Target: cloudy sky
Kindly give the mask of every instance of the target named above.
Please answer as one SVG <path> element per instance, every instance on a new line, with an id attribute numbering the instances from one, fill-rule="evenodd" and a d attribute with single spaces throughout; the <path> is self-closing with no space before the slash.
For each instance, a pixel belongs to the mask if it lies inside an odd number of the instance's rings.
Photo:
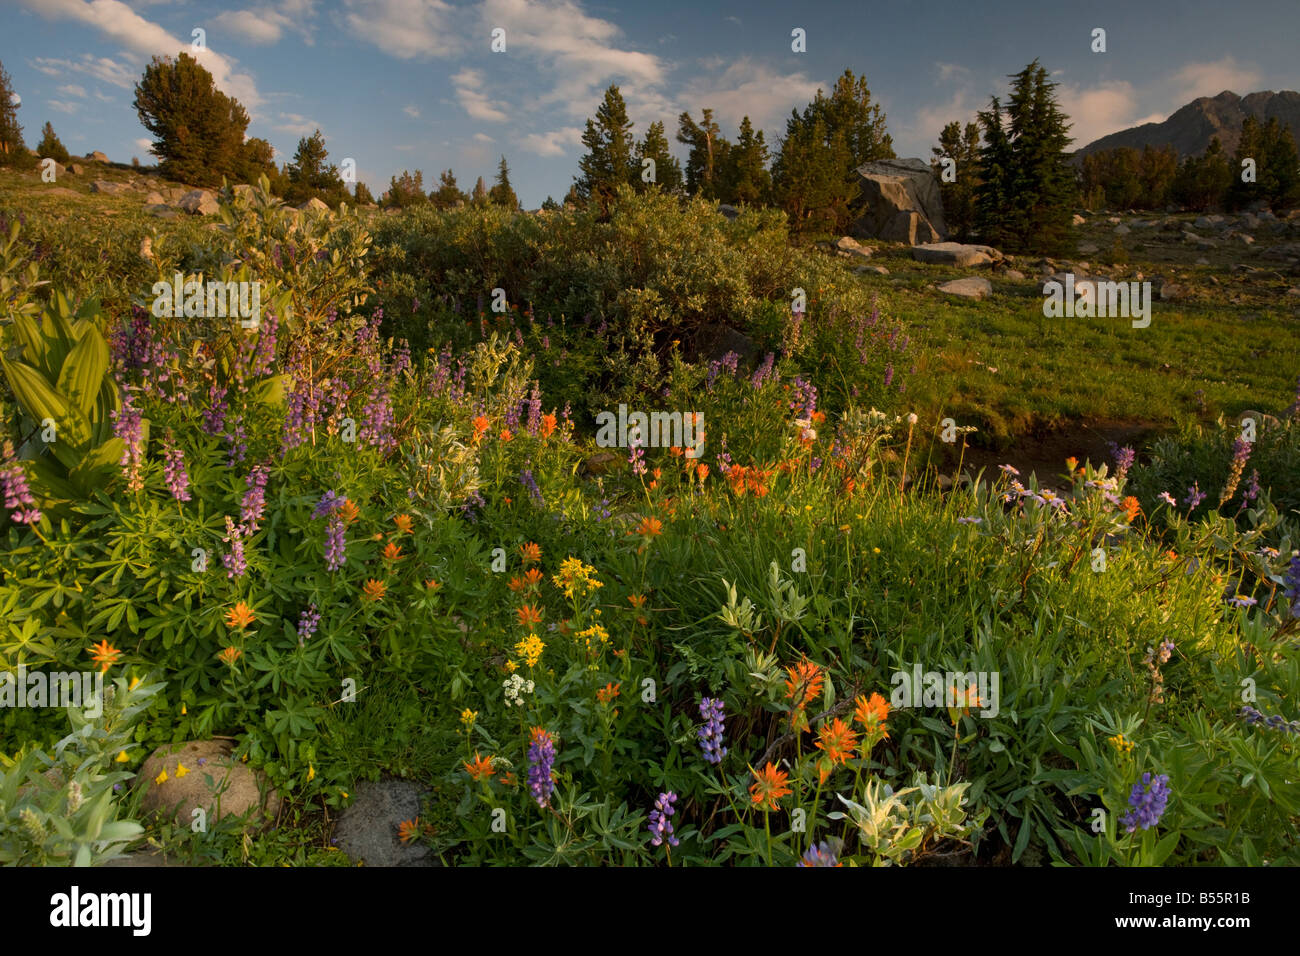
<path id="1" fill-rule="evenodd" d="M 0 0 L 0 58 L 22 100 L 19 117 L 31 146 L 48 119 L 73 153 L 101 150 L 115 160 L 149 159 L 147 135 L 131 105 L 134 87 L 151 57 L 191 49 L 196 29 L 203 29 L 207 49 L 197 55 L 223 90 L 240 100 L 252 118 L 248 134 L 269 139 L 283 161 L 318 126 L 334 161 L 355 158 L 359 176 L 378 194 L 401 169 L 422 169 L 428 185 L 450 166 L 464 189 L 480 174 L 489 182 L 503 153 L 524 206 L 563 196 L 576 173 L 582 128 L 611 82 L 621 86 L 638 137 L 654 120 L 664 120 L 672 140 L 678 113 L 711 107 L 729 137 L 746 114 L 775 141 L 788 115 L 848 68 L 864 75 L 885 112 L 898 155 L 926 157 L 946 121 L 967 119 L 1035 56 L 1052 72 L 1079 147 L 1104 134 L 1163 117 L 1196 96 L 1300 88 L 1296 51 L 1300 14 L 1298 0 L 1073 0 L 912 0 L 780 3 L 675 1 L 600 3 L 583 0 L 486 0 L 476 3 L 412 0 Z M 1092 30 L 1106 29 L 1106 53 L 1091 52 Z M 791 31 L 805 30 L 807 52 L 791 51 Z M 496 28 L 505 30 L 505 52 L 490 49 Z"/>

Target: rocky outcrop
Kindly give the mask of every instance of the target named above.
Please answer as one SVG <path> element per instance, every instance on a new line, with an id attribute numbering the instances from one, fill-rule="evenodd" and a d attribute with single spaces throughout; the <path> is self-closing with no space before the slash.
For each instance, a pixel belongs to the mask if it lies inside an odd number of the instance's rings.
<path id="1" fill-rule="evenodd" d="M 207 190 L 196 189 L 186 193 L 176 204 L 179 208 L 188 213 L 199 215 L 209 215 L 217 213 L 219 208 L 215 194 Z"/>
<path id="2" fill-rule="evenodd" d="M 866 163 L 857 169 L 866 210 L 852 228 L 855 235 L 911 244 L 938 242 L 946 237 L 938 179 L 928 165 L 919 158 L 884 160 Z"/>
<path id="3" fill-rule="evenodd" d="M 962 268 L 995 264 L 1003 261 L 1004 257 L 1001 252 L 990 246 L 949 242 L 914 245 L 911 256 L 918 261 L 933 264 L 947 265 Z"/>

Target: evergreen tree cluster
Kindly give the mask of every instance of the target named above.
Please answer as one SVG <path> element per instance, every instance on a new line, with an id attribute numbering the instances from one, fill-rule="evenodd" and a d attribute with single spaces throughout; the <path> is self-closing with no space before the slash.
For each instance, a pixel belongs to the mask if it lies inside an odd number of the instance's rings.
<path id="1" fill-rule="evenodd" d="M 1082 157 L 1080 169 L 1080 186 L 1085 207 L 1093 211 L 1104 208 L 1155 210 L 1164 208 L 1170 203 L 1179 166 L 1177 152 L 1170 146 L 1155 148 L 1148 145 L 1141 150 L 1125 147 L 1101 151 Z"/>

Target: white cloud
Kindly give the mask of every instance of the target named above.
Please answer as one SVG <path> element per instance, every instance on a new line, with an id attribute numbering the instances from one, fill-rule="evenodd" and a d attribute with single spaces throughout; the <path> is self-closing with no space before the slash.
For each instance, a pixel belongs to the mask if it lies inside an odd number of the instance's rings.
<path id="1" fill-rule="evenodd" d="M 413 118 L 419 118 L 420 112 L 418 108 L 414 105 L 407 105 L 403 107 L 403 112 L 407 115 Z"/>
<path id="2" fill-rule="evenodd" d="M 58 87 L 58 92 L 68 96 L 73 96 L 81 98 L 85 98 L 87 95 L 85 88 L 77 84 L 67 84 Z"/>
<path id="3" fill-rule="evenodd" d="M 36 58 L 32 63 L 33 67 L 47 75 L 59 76 L 68 71 L 83 73 L 104 82 L 124 88 L 131 88 L 139 78 L 143 71 L 137 72 L 127 65 L 106 57 L 95 57 L 90 54 L 83 54 L 79 61 L 55 58 Z"/>
<path id="4" fill-rule="evenodd" d="M 494 138 L 482 132 L 474 133 L 474 139 L 478 141 L 486 143 L 495 142 Z"/>
<path id="5" fill-rule="evenodd" d="M 1171 78 L 1175 86 L 1174 97 L 1178 106 L 1184 105 L 1194 99 L 1203 96 L 1214 96 L 1226 90 L 1243 96 L 1259 89 L 1262 83 L 1262 73 L 1252 65 L 1238 64 L 1232 56 L 1226 56 L 1218 61 L 1189 63 L 1173 74 Z"/>
<path id="6" fill-rule="evenodd" d="M 297 32 L 307 44 L 313 43 L 311 26 L 314 15 L 315 0 L 282 0 L 278 8 L 266 5 L 248 9 L 223 11 L 210 21 L 215 27 L 235 33 L 250 43 L 260 45 L 277 43 L 285 31 Z"/>
<path id="7" fill-rule="evenodd" d="M 181 40 L 174 37 L 163 27 L 142 17 L 120 0 L 20 0 L 24 4 L 48 19 L 76 21 L 96 29 L 107 38 L 117 42 L 141 58 L 153 56 L 175 56 L 181 52 L 189 52 L 211 73 L 218 88 L 237 99 L 251 112 L 263 102 L 252 75 L 236 72 L 235 61 L 209 49 L 193 51 L 188 38 Z"/>
<path id="8" fill-rule="evenodd" d="M 80 104 L 73 102 L 67 102 L 55 100 L 48 100 L 47 104 L 51 109 L 68 114 L 75 113 L 78 109 Z"/>
<path id="9" fill-rule="evenodd" d="M 279 113 L 280 122 L 273 124 L 276 130 L 287 134 L 299 136 L 310 136 L 319 128 L 320 124 L 301 115 L 294 113 Z"/>
<path id="10" fill-rule="evenodd" d="M 529 152 L 542 157 L 567 155 L 566 146 L 581 146 L 582 129 L 575 127 L 566 127 L 561 129 L 540 134 L 535 133 L 524 136 L 518 142 L 519 146 Z"/>
<path id="11" fill-rule="evenodd" d="M 1057 92 L 1061 107 L 1071 123 L 1070 137 L 1074 140 L 1069 149 L 1079 149 L 1106 135 L 1147 122 L 1158 122 L 1164 119 L 1164 115 L 1144 114 L 1137 93 L 1132 84 L 1126 81 L 1111 81 L 1089 88 L 1062 84 Z"/>
<path id="12" fill-rule="evenodd" d="M 964 81 L 969 75 L 969 70 L 965 67 L 960 65 L 939 61 L 934 64 L 938 71 L 938 82 L 950 82 L 954 80 Z"/>
<path id="13" fill-rule="evenodd" d="M 451 29 L 452 6 L 440 0 L 345 0 L 345 23 L 351 33 L 374 44 L 386 53 L 401 59 L 424 58 L 434 56 L 447 56 L 461 51 L 460 39 Z"/>
<path id="14" fill-rule="evenodd" d="M 139 138 L 133 141 L 133 142 L 136 147 L 147 152 L 150 151 L 153 145 L 153 141 L 147 138 Z"/>
<path id="15" fill-rule="evenodd" d="M 481 71 L 465 68 L 451 78 L 454 86 L 459 104 L 471 118 L 486 121 L 506 121 L 510 117 L 503 111 L 506 104 L 492 101 L 488 95 L 481 90 L 484 81 Z"/>
<path id="16" fill-rule="evenodd" d="M 251 10 L 223 11 L 211 21 L 214 31 L 222 30 L 234 33 L 248 42 L 256 45 L 271 44 L 278 42 L 285 27 L 289 25 L 288 18 L 272 10 L 255 11 Z"/>
<path id="17" fill-rule="evenodd" d="M 694 117 L 701 108 L 713 108 L 715 120 L 737 127 L 747 114 L 755 127 L 772 133 L 772 142 L 785 131 L 785 119 L 793 108 L 801 108 L 814 98 L 819 84 L 800 72 L 781 74 L 764 64 L 748 58 L 742 58 L 733 62 L 718 76 L 697 77 L 682 89 L 677 99 L 688 104 Z M 669 137 L 675 132 L 675 124 L 669 124 Z"/>

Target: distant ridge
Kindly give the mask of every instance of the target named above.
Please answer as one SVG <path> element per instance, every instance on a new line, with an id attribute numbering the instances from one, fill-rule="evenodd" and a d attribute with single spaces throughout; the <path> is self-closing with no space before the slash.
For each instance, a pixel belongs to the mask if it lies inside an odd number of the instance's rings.
<path id="1" fill-rule="evenodd" d="M 1214 136 L 1218 136 L 1226 152 L 1231 156 L 1238 143 L 1243 122 L 1247 116 L 1253 116 L 1262 123 L 1273 117 L 1290 127 L 1293 136 L 1300 145 L 1300 93 L 1293 91 L 1265 91 L 1252 93 L 1242 97 L 1230 91 L 1225 91 L 1213 97 L 1201 97 L 1182 107 L 1161 123 L 1149 123 L 1107 135 L 1077 150 L 1075 158 L 1103 150 L 1124 147 L 1140 149 L 1148 145 L 1158 148 L 1167 145 L 1173 146 L 1181 158 L 1190 155 L 1201 156 Z"/>

